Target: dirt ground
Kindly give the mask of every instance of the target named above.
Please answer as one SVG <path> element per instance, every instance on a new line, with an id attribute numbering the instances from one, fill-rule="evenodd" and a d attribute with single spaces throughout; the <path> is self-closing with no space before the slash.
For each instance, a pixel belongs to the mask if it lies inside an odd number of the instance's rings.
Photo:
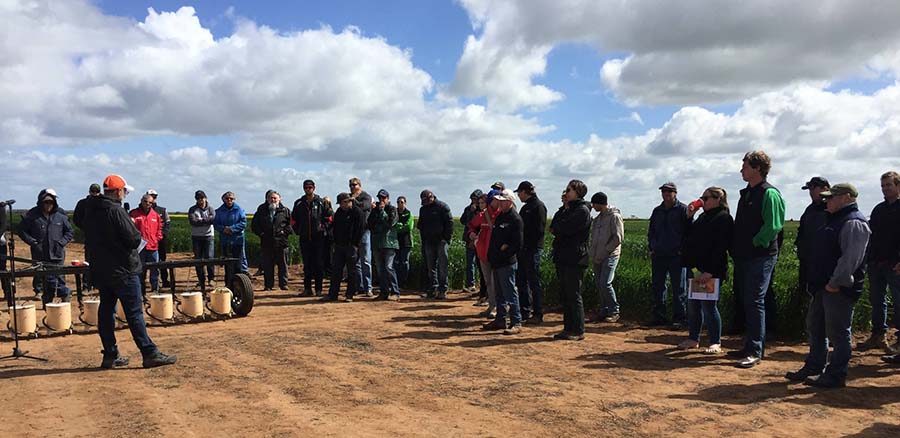
<path id="1" fill-rule="evenodd" d="M 76 334 L 24 340 L 23 348 L 50 361 L 43 363 L 23 359 L 0 361 L 0 435 L 5 436 L 365 436 L 848 436 L 900 436 L 900 368 L 879 363 L 879 352 L 854 353 L 847 389 L 817 390 L 783 380 L 783 373 L 799 368 L 806 351 L 803 345 L 770 344 L 768 359 L 752 370 L 736 370 L 729 359 L 673 350 L 684 333 L 645 328 L 632 324 L 588 324 L 588 335 L 583 342 L 551 341 L 551 335 L 561 329 L 561 314 L 549 313 L 543 326 L 525 328 L 521 335 L 512 337 L 479 331 L 482 320 L 467 293 L 456 292 L 447 301 L 426 301 L 408 294 L 399 302 L 324 303 L 296 296 L 300 275 L 294 271 L 290 292 L 258 292 L 256 305 L 249 317 L 169 326 L 151 324 L 150 335 L 164 352 L 179 355 L 177 365 L 144 371 L 127 328 L 117 331 L 121 351 L 133 359 L 130 368 L 106 371 L 98 369 L 101 345 L 95 330 L 76 324 Z M 0 353 L 8 354 L 12 346 L 10 332 L 3 332 Z M 729 337 L 725 347 L 736 347 L 740 341 Z M 69 258 L 79 258 L 77 245 L 69 253 Z M 29 286 L 20 295 L 31 296 Z"/>

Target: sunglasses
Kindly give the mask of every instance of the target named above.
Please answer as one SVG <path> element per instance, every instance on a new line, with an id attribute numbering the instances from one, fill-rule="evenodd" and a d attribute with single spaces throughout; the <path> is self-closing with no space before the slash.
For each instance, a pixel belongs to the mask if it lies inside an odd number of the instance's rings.
<path id="1" fill-rule="evenodd" d="M 702 196 L 698 199 L 700 199 L 705 202 L 706 201 L 710 199 L 719 199 L 718 197 L 712 196 Z"/>
<path id="2" fill-rule="evenodd" d="M 233 201 L 237 198 L 231 197 L 226 197 L 228 198 L 224 198 L 224 200 L 229 201 Z"/>
<path id="3" fill-rule="evenodd" d="M 359 186 L 359 184 L 357 183 L 352 183 L 348 185 L 351 187 Z"/>

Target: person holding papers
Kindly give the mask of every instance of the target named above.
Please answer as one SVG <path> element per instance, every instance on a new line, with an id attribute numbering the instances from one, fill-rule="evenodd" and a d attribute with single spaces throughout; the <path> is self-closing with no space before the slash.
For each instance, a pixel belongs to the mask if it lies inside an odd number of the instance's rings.
<path id="1" fill-rule="evenodd" d="M 702 202 L 703 214 L 689 227 L 684 245 L 683 263 L 689 272 L 688 277 L 694 277 L 696 283 L 711 286 L 707 290 L 714 291 L 716 281 L 720 284 L 726 279 L 728 268 L 728 250 L 731 243 L 734 223 L 729 210 L 726 191 L 718 187 L 709 187 L 704 192 L 700 199 L 688 207 L 688 215 L 692 218 L 698 210 L 697 206 Z M 689 338 L 678 345 L 678 349 L 685 350 L 699 348 L 700 331 L 705 321 L 710 337 L 710 346 L 703 350 L 706 354 L 717 354 L 721 352 L 720 338 L 721 334 L 721 321 L 716 299 L 690 299 L 688 305 Z"/>

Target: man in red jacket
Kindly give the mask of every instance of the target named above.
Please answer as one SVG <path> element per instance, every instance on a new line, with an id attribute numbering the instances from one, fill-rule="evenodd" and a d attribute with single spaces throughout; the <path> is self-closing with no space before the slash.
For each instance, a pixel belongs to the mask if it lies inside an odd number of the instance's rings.
<path id="1" fill-rule="evenodd" d="M 152 195 L 143 195 L 139 208 L 132 210 L 129 214 L 135 224 L 143 239 L 146 243 L 140 251 L 140 259 L 143 266 L 147 263 L 159 261 L 158 254 L 159 242 L 163 237 L 163 227 L 162 220 L 160 216 L 153 207 L 154 202 Z M 156 293 L 159 289 L 159 271 L 155 267 L 150 270 L 150 276 L 151 292 Z M 146 291 L 146 276 L 148 269 L 144 268 L 142 276 L 142 293 Z"/>

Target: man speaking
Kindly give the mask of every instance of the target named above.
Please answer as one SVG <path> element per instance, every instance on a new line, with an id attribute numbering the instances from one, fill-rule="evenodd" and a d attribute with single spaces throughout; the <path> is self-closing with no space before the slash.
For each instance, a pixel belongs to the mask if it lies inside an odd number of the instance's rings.
<path id="1" fill-rule="evenodd" d="M 86 206 L 84 231 L 87 240 L 91 242 L 93 255 L 90 267 L 92 279 L 100 292 L 100 303 L 98 319 L 98 329 L 103 347 L 103 356 L 101 367 L 107 369 L 127 366 L 129 362 L 127 357 L 120 356 L 115 337 L 115 307 L 117 298 L 122 305 L 131 334 L 143 357 L 143 368 L 149 368 L 176 363 L 176 356 L 163 354 L 152 341 L 147 332 L 143 314 L 140 274 L 142 270 L 138 252 L 142 238 L 121 202 L 132 189 L 120 175 L 110 175 L 103 182 L 104 195 L 89 198 Z"/>

